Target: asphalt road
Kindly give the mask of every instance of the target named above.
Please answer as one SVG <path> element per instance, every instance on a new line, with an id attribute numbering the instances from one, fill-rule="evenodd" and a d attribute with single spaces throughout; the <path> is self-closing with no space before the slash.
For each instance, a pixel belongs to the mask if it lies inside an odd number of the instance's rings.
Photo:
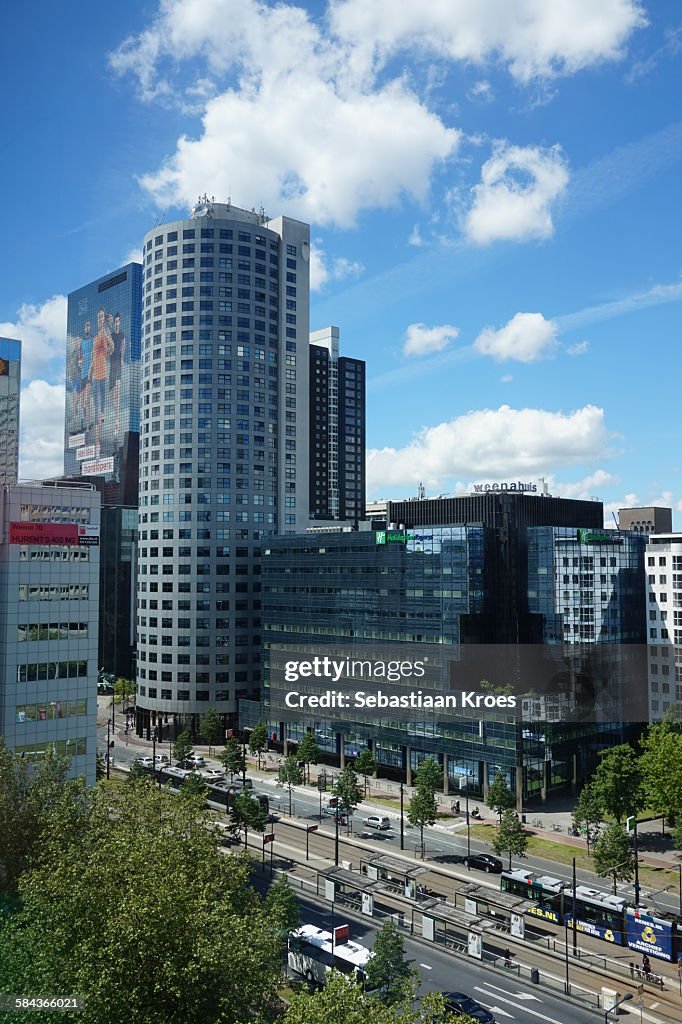
<path id="1" fill-rule="evenodd" d="M 518 978 L 514 974 L 488 968 L 475 961 L 469 962 L 457 959 L 435 947 L 405 939 L 406 956 L 413 960 L 420 973 L 423 991 L 462 991 L 492 1011 L 498 1024 L 511 1024 L 516 1021 L 526 1024 L 588 1024 L 593 1024 L 604 1016 L 558 996 L 550 995 L 543 989 Z M 334 924 L 349 923 L 351 939 L 369 947 L 373 946 L 377 925 L 369 921 L 360 921 L 336 912 Z M 331 925 L 330 911 L 301 896 L 301 922 L 315 924 L 328 930 Z"/>

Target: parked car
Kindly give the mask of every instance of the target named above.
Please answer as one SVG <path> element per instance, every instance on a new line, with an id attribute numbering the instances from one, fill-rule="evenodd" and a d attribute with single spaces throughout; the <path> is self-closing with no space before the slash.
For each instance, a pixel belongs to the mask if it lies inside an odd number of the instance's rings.
<path id="1" fill-rule="evenodd" d="M 224 772 L 218 769 L 211 769 L 202 770 L 200 773 L 203 778 L 208 782 L 221 782 L 225 781 L 225 777 Z"/>
<path id="2" fill-rule="evenodd" d="M 457 1016 L 467 1015 L 480 1022 L 480 1024 L 495 1024 L 495 1019 L 492 1013 L 487 1009 L 465 994 L 460 992 L 454 992 L 450 993 L 443 993 L 444 996 L 446 1009 Z"/>
<path id="3" fill-rule="evenodd" d="M 472 855 L 464 858 L 464 863 L 469 866 L 486 872 L 499 873 L 503 872 L 503 862 L 498 858 L 491 855 L 481 853 Z"/>
<path id="4" fill-rule="evenodd" d="M 204 757 L 200 755 L 192 754 L 186 760 L 186 766 L 191 769 L 202 769 L 206 767 L 206 762 Z"/>
<path id="5" fill-rule="evenodd" d="M 164 754 L 157 754 L 155 760 L 157 764 L 163 765 L 170 764 L 168 755 Z"/>
<path id="6" fill-rule="evenodd" d="M 326 805 L 328 806 L 323 807 L 323 814 L 327 815 L 334 818 L 338 818 L 339 824 L 346 824 L 347 820 L 346 811 L 337 807 Z"/>
<path id="7" fill-rule="evenodd" d="M 154 760 L 152 756 L 139 756 L 135 758 L 135 761 L 144 767 L 150 768 L 154 766 Z"/>
<path id="8" fill-rule="evenodd" d="M 253 781 L 250 779 L 242 779 L 236 778 L 232 781 L 231 785 L 237 788 L 242 788 L 252 790 L 253 788 Z"/>
<path id="9" fill-rule="evenodd" d="M 380 830 L 391 829 L 391 824 L 390 819 L 386 816 L 376 815 L 370 815 L 362 820 L 363 825 Z"/>

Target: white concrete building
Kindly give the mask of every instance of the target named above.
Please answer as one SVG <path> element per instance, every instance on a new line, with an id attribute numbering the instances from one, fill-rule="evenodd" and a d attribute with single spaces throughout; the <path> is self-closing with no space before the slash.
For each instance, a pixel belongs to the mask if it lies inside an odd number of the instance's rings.
<path id="1" fill-rule="evenodd" d="M 647 579 L 649 716 L 651 721 L 660 721 L 671 706 L 675 706 L 682 714 L 682 533 L 650 535 L 645 556 Z"/>

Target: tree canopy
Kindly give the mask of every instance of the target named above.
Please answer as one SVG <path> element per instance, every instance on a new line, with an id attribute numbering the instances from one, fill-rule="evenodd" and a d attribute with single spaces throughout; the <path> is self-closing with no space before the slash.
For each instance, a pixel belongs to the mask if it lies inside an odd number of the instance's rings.
<path id="1" fill-rule="evenodd" d="M 608 825 L 603 833 L 596 841 L 594 849 L 594 863 L 597 874 L 603 877 L 611 877 L 615 896 L 618 882 L 631 881 L 634 875 L 634 854 L 630 837 L 621 824 L 613 823 Z"/>
<path id="2" fill-rule="evenodd" d="M 403 937 L 393 921 L 388 920 L 377 933 L 373 948 L 373 955 L 366 968 L 366 986 L 369 991 L 375 990 L 378 996 L 389 1005 L 393 1005 L 414 994 L 418 986 L 418 975 L 413 966 L 414 961 L 406 959 Z"/>
<path id="3" fill-rule="evenodd" d="M 262 722 L 258 722 L 251 732 L 249 739 L 249 749 L 252 755 L 256 755 L 258 759 L 258 765 L 259 771 L 261 764 L 261 756 L 267 745 L 268 741 L 268 731 L 266 725 Z"/>
<path id="4" fill-rule="evenodd" d="M 498 813 L 499 819 L 501 825 L 503 811 L 514 808 L 515 804 L 515 798 L 501 772 L 497 772 L 494 779 L 493 783 L 490 787 L 487 802 L 490 807 Z"/>
<path id="5" fill-rule="evenodd" d="M 525 853 L 528 843 L 528 836 L 517 816 L 511 809 L 507 809 L 502 812 L 501 820 L 491 844 L 493 850 L 498 856 L 505 852 L 509 857 L 509 868 L 511 871 L 512 861 L 512 856 L 520 856 Z"/>
<path id="6" fill-rule="evenodd" d="M 595 797 L 600 803 L 605 812 L 612 815 L 619 823 L 628 816 L 637 814 L 644 805 L 645 798 L 642 767 L 635 751 L 628 743 L 606 749 L 600 752 L 600 761 L 594 773 L 591 784 Z"/>

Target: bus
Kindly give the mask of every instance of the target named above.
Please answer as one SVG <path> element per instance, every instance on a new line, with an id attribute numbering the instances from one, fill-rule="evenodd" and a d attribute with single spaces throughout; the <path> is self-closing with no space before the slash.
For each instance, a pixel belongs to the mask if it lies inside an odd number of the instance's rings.
<path id="1" fill-rule="evenodd" d="M 263 793 L 257 793 L 250 789 L 243 790 L 241 786 L 226 786 L 206 784 L 207 794 L 207 804 L 211 807 L 217 807 L 230 813 L 236 797 L 244 793 L 258 802 L 261 811 L 268 819 L 270 816 L 269 797 Z M 143 770 L 149 773 L 173 790 L 178 791 L 184 780 L 197 773 L 192 771 L 165 765 L 159 769 L 154 770 L 150 767 L 143 766 Z"/>
<path id="2" fill-rule="evenodd" d="M 373 955 L 369 948 L 349 940 L 350 929 L 347 923 L 334 928 L 334 935 L 311 924 L 306 924 L 291 932 L 288 938 L 288 966 L 294 972 L 305 977 L 310 984 L 325 985 L 326 974 L 333 969 L 352 976 L 358 983 L 364 985 L 366 964 Z"/>

